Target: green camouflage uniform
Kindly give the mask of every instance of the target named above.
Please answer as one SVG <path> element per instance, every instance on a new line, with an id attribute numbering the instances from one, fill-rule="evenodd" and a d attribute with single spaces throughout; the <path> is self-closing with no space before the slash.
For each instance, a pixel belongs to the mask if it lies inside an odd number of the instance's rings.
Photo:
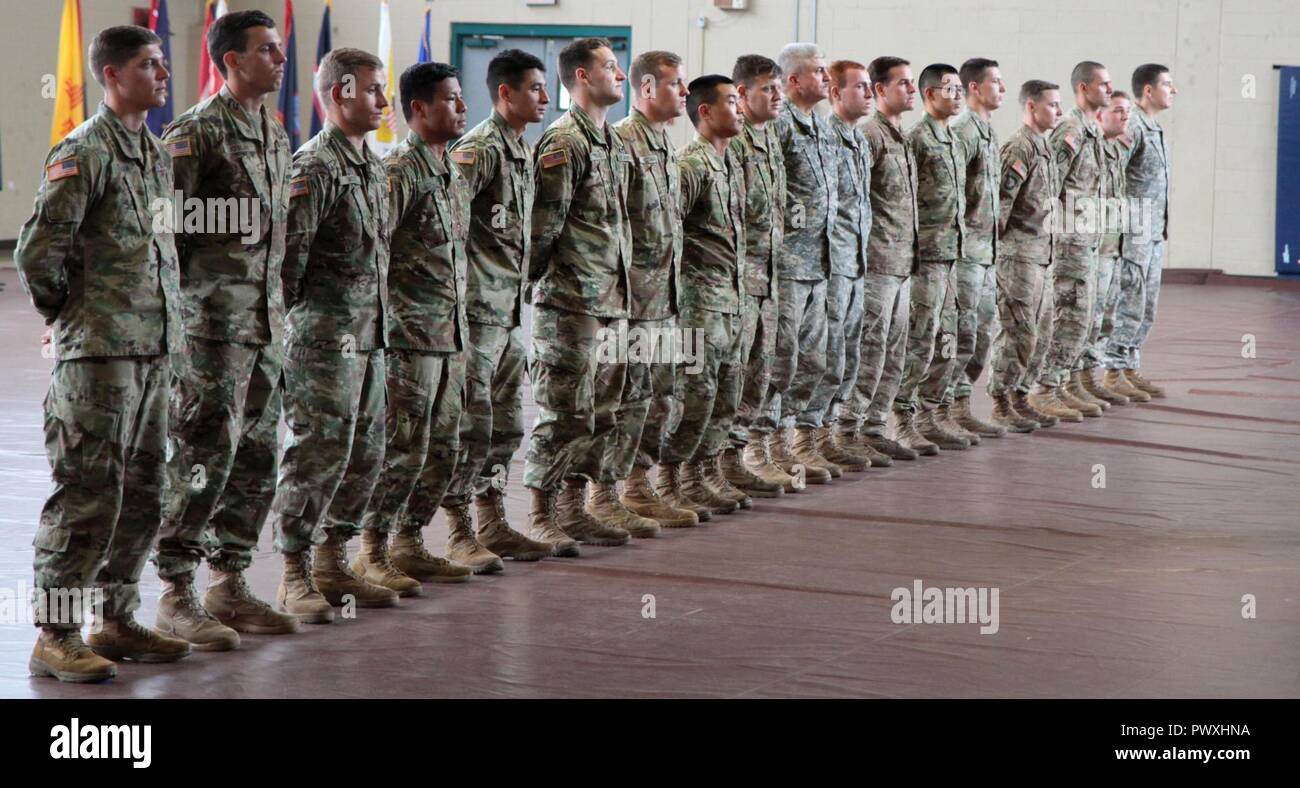
<path id="1" fill-rule="evenodd" d="M 469 494 L 484 495 L 492 484 L 504 490 L 513 456 L 523 438 L 522 397 L 526 360 L 521 323 L 522 290 L 529 252 L 534 183 L 532 151 L 496 111 L 452 145 L 450 156 L 464 177 L 470 198 L 466 300 L 469 339 L 465 356 L 466 370 L 465 410 L 461 417 L 462 460 L 445 501 L 450 504 L 466 504 Z"/>
<path id="2" fill-rule="evenodd" d="M 745 218 L 746 236 L 746 263 L 743 269 L 745 300 L 742 310 L 742 349 L 745 359 L 743 389 L 732 431 L 732 442 L 738 449 L 776 429 L 776 420 L 763 408 L 771 381 L 778 320 L 778 258 L 783 245 L 786 174 L 780 143 L 773 124 L 767 122 L 760 130 L 745 117 L 741 133 L 730 144 L 742 162 L 746 192 Z"/>
<path id="3" fill-rule="evenodd" d="M 46 446 L 55 487 L 44 506 L 33 543 L 37 611 L 47 590 L 101 588 L 105 617 L 127 616 L 139 606 L 138 582 L 158 529 L 167 482 L 165 463 L 168 420 L 168 389 L 173 359 L 183 374 L 183 332 L 178 264 L 172 233 L 155 225 L 157 202 L 170 211 L 173 187 L 172 163 L 160 141 L 145 128 L 133 132 L 103 103 L 95 114 L 51 149 L 33 213 L 20 232 L 14 256 L 22 286 L 53 332 L 52 349 L 56 360 L 44 405 Z M 81 621 L 38 621 L 64 630 L 79 628 Z"/>
<path id="4" fill-rule="evenodd" d="M 629 171 L 627 206 L 632 235 L 632 256 L 629 274 L 631 289 L 629 332 L 634 336 L 639 329 L 648 340 L 666 338 L 675 329 L 683 238 L 680 209 L 681 191 L 677 156 L 665 130 L 655 130 L 641 112 L 634 108 L 629 116 L 614 126 L 632 159 Z M 663 437 L 675 430 L 682 416 L 680 403 L 674 396 L 674 363 L 662 359 L 656 345 L 647 358 L 628 359 L 627 384 L 617 413 L 618 431 L 610 461 L 604 465 L 605 482 L 626 479 L 634 463 L 647 468 L 657 462 Z"/>
<path id="5" fill-rule="evenodd" d="M 999 199 L 997 277 L 999 329 L 995 340 L 989 390 L 991 396 L 1009 395 L 1014 392 L 1028 393 L 1041 368 L 1051 341 L 1053 293 L 1050 285 L 1054 242 L 1053 231 L 1058 203 L 1059 185 L 1055 159 L 1046 138 L 1028 126 L 1023 125 L 1000 150 L 1001 168 Z"/>
<path id="6" fill-rule="evenodd" d="M 872 161 L 870 193 L 873 226 L 868 241 L 867 272 L 864 281 L 864 313 L 860 369 L 853 397 L 853 414 L 868 434 L 884 436 L 893 402 L 901 381 L 909 330 L 911 277 L 916 261 L 918 235 L 917 212 L 917 168 L 913 151 L 902 132 L 877 111 L 872 113 L 863 128 Z"/>
<path id="7" fill-rule="evenodd" d="M 1045 388 L 1054 388 L 1064 384 L 1085 348 L 1091 328 L 1096 296 L 1096 270 L 1101 235 L 1099 228 L 1102 187 L 1102 172 L 1105 162 L 1103 134 L 1096 120 L 1075 106 L 1049 136 L 1062 186 L 1060 192 L 1066 225 L 1057 242 L 1053 279 L 1054 297 L 1054 317 L 1052 345 L 1039 384 Z"/>
<path id="8" fill-rule="evenodd" d="M 538 412 L 526 457 L 525 486 L 555 491 L 566 476 L 579 475 L 599 481 L 606 451 L 616 442 L 617 412 L 626 378 L 626 363 L 616 338 L 626 335 L 630 299 L 631 231 L 626 201 L 630 158 L 620 137 L 607 125 L 598 128 L 582 108 L 575 105 L 544 132 L 536 147 L 535 193 L 529 273 L 534 305 L 529 375 Z"/>
<path id="9" fill-rule="evenodd" d="M 1112 369 L 1140 369 L 1140 352 L 1153 326 L 1158 300 L 1167 239 L 1170 156 L 1165 132 L 1156 119 L 1138 108 L 1132 114 L 1126 134 L 1132 142 L 1126 167 L 1126 200 L 1139 208 L 1138 214 L 1151 220 L 1135 223 L 1123 238 L 1123 266 L 1114 332 L 1108 345 L 1106 367 Z"/>
<path id="10" fill-rule="evenodd" d="M 778 261 L 778 320 L 776 346 L 766 412 L 783 427 L 820 427 L 826 404 L 815 411 L 809 407 L 826 377 L 826 349 L 828 330 L 826 308 L 827 279 L 830 275 L 830 240 L 838 197 L 836 162 L 839 139 L 825 119 L 815 112 L 805 114 L 787 100 L 772 124 L 780 142 L 786 173 L 786 204 L 783 242 Z"/>
<path id="11" fill-rule="evenodd" d="M 171 396 L 172 490 L 164 509 L 155 561 L 162 578 L 193 572 L 205 554 L 212 566 L 228 571 L 248 568 L 275 491 L 284 313 L 280 279 L 286 240 L 290 143 L 283 127 L 264 106 L 251 118 L 227 88 L 179 116 L 164 132 L 163 143 L 172 157 L 176 188 L 184 199 L 199 199 L 206 206 L 234 198 L 243 211 L 256 202 L 260 224 L 251 243 L 238 224 L 221 228 L 205 226 L 192 233 L 177 226 L 176 244 L 179 257 L 189 373 L 174 376 Z"/>
<path id="12" fill-rule="evenodd" d="M 743 165 L 738 152 L 729 146 L 721 156 L 710 142 L 699 135 L 678 151 L 684 240 L 682 260 L 679 328 L 703 335 L 704 359 L 695 359 L 696 369 L 679 368 L 675 383 L 675 397 L 683 404 L 683 415 L 677 430 L 665 438 L 661 460 L 666 464 L 703 461 L 725 449 L 743 387 L 742 321 L 740 315 L 743 296 L 742 267 L 745 256 L 745 188 Z"/>
<path id="13" fill-rule="evenodd" d="M 872 221 L 869 191 L 871 166 L 870 148 L 861 131 L 832 112 L 827 121 L 837 137 L 837 210 L 833 218 L 831 241 L 831 273 L 827 289 L 827 320 L 828 326 L 826 387 L 815 396 L 809 408 L 820 407 L 827 391 L 831 397 L 825 404 L 822 422 L 829 425 L 841 420 L 846 428 L 856 427 L 857 420 L 845 403 L 850 401 L 859 375 L 864 311 L 864 280 L 867 262 L 867 247 Z"/>
<path id="14" fill-rule="evenodd" d="M 1117 137 L 1103 141 L 1104 166 L 1102 172 L 1103 217 L 1106 222 L 1099 249 L 1094 291 L 1096 295 L 1088 339 L 1084 350 L 1075 365 L 1076 370 L 1089 370 L 1103 366 L 1107 343 L 1113 331 L 1120 291 L 1121 251 L 1122 236 L 1120 227 L 1126 208 L 1125 193 L 1125 168 L 1132 142 L 1124 133 Z"/>
<path id="15" fill-rule="evenodd" d="M 389 339 L 385 352 L 387 403 L 385 423 L 386 443 L 382 469 L 363 525 L 378 531 L 418 531 L 430 523 L 444 497 L 460 458 L 460 423 L 464 405 L 468 327 L 466 315 L 466 240 L 469 230 L 469 194 L 465 179 L 445 154 L 439 155 L 413 130 L 383 158 L 388 177 L 390 252 L 387 299 Z"/>
<path id="16" fill-rule="evenodd" d="M 914 411 L 934 408 L 942 403 L 955 367 L 956 357 L 956 321 L 955 288 L 948 287 L 953 263 L 964 255 L 966 154 L 964 145 L 954 133 L 927 113 L 907 134 L 916 162 L 918 181 L 917 199 L 918 239 L 917 267 L 911 282 L 911 309 L 906 362 L 902 382 L 894 404 L 895 411 Z"/>
<path id="17" fill-rule="evenodd" d="M 954 316 L 943 318 L 957 325 L 956 356 L 943 401 L 947 403 L 971 396 L 973 384 L 978 380 L 989 360 L 997 321 L 995 260 L 998 246 L 997 227 L 1000 168 L 998 137 L 991 124 L 969 109 L 950 122 L 950 131 L 964 144 L 966 159 L 966 181 L 964 255 L 954 263 L 950 284 L 954 292 Z"/>
<path id="18" fill-rule="evenodd" d="M 329 123 L 295 153 L 291 178 L 288 238 L 282 281 L 287 310 L 284 367 L 284 415 L 287 431 L 272 510 L 276 547 L 283 552 L 297 552 L 325 540 L 325 528 L 345 539 L 357 534 L 381 470 L 385 439 L 385 349 L 388 340 L 387 283 L 389 260 L 388 182 L 381 162 L 365 144 L 359 151 L 337 127 Z"/>

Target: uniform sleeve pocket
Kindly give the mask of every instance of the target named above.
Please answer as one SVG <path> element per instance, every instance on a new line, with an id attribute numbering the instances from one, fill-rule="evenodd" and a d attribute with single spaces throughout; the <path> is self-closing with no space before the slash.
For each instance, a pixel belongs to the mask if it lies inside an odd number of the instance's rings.
<path id="1" fill-rule="evenodd" d="M 71 532 L 66 526 L 48 525 L 42 525 L 37 529 L 32 545 L 39 549 L 60 553 L 65 552 L 69 543 Z"/>

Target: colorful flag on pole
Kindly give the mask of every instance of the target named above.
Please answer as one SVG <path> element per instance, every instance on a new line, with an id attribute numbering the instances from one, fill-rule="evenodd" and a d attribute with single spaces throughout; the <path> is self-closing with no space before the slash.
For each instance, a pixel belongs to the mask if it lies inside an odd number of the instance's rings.
<path id="1" fill-rule="evenodd" d="M 285 0 L 284 49 L 286 60 L 284 65 L 283 78 L 278 100 L 277 114 L 289 137 L 292 150 L 296 150 L 300 143 L 300 119 L 296 65 L 296 33 L 294 21 L 292 0 Z"/>
<path id="2" fill-rule="evenodd" d="M 395 142 L 397 125 L 393 106 L 394 84 L 392 60 L 392 39 L 388 0 L 381 0 L 379 34 L 377 54 L 383 62 L 386 82 L 384 95 L 389 104 L 383 111 L 383 118 L 380 128 L 374 132 L 374 138 L 382 152 Z"/>
<path id="3" fill-rule="evenodd" d="M 151 0 L 151 5 L 149 19 L 149 29 L 160 37 L 163 55 L 169 69 L 172 68 L 171 60 L 169 19 L 166 0 Z M 147 116 L 147 125 L 154 134 L 161 136 L 163 129 L 173 118 L 173 99 L 170 82 L 164 107 L 151 109 Z"/>
<path id="4" fill-rule="evenodd" d="M 310 132 L 313 137 L 321 131 L 325 116 L 325 112 L 314 87 L 315 83 L 315 76 L 321 60 L 331 48 L 331 24 L 330 17 L 331 5 L 330 0 L 325 0 L 323 18 L 319 34 L 313 70 L 312 113 Z"/>
<path id="5" fill-rule="evenodd" d="M 417 61 L 419 63 L 432 62 L 431 47 L 431 2 L 426 2 L 426 6 L 424 14 L 424 23 L 419 46 Z"/>
<path id="6" fill-rule="evenodd" d="M 55 107 L 51 130 L 51 148 L 85 120 L 85 88 L 81 17 L 79 0 L 65 0 L 61 19 L 58 61 L 55 90 Z"/>
<path id="7" fill-rule="evenodd" d="M 205 15 L 200 44 L 199 101 L 205 100 L 219 92 L 224 82 L 216 63 L 210 59 L 207 45 L 208 33 L 213 22 L 227 12 L 225 0 L 206 0 Z"/>

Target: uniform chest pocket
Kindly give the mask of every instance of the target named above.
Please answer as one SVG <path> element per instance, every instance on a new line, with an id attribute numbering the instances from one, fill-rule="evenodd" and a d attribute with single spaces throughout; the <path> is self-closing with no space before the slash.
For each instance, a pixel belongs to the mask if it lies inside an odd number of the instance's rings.
<path id="1" fill-rule="evenodd" d="M 146 188 L 144 176 L 136 166 L 129 164 L 114 165 L 113 172 L 114 176 L 112 186 L 118 198 L 115 202 L 117 223 L 121 226 L 136 228 L 141 232 L 148 232 L 153 225 L 150 211 L 163 209 L 161 205 L 152 207 L 149 203 L 149 192 Z"/>

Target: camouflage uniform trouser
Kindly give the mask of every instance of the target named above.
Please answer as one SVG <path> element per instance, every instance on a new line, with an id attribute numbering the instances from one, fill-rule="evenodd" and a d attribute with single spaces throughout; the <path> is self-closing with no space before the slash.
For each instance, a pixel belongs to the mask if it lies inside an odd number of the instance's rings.
<path id="1" fill-rule="evenodd" d="M 647 469 L 659 461 L 660 448 L 664 435 L 674 430 L 681 417 L 681 409 L 674 397 L 674 364 L 672 358 L 677 322 L 675 317 L 657 320 L 628 320 L 629 350 L 626 385 L 617 415 L 617 431 L 607 450 L 601 481 L 614 482 L 626 479 L 635 464 Z"/>
<path id="2" fill-rule="evenodd" d="M 1165 244 L 1162 240 L 1145 243 L 1132 242 L 1125 237 L 1121 277 L 1119 302 L 1117 306 L 1114 330 L 1107 347 L 1105 366 L 1109 369 L 1140 369 L 1140 349 L 1145 344 L 1154 323 L 1161 281 Z"/>
<path id="3" fill-rule="evenodd" d="M 952 276 L 955 288 L 953 304 L 957 329 L 956 352 L 954 367 L 943 401 L 947 403 L 970 396 L 975 382 L 980 378 L 991 357 L 993 340 L 997 326 L 997 297 L 996 272 L 991 259 L 980 261 L 960 258 L 954 265 Z"/>
<path id="4" fill-rule="evenodd" d="M 940 366 L 935 377 L 940 398 L 954 363 L 956 331 L 955 308 L 949 304 L 950 274 L 954 260 L 939 261 L 921 260 L 912 278 L 910 295 L 911 300 L 905 364 L 901 384 L 894 400 L 894 410 L 915 412 L 924 407 L 928 409 L 938 405 L 937 401 L 921 402 L 921 387 L 931 374 L 931 362 L 939 355 Z M 950 319 L 945 321 L 945 312 Z"/>
<path id="5" fill-rule="evenodd" d="M 828 279 L 827 296 L 827 336 L 826 373 L 810 402 L 806 416 L 801 422 L 814 422 L 819 425 L 835 424 L 843 416 L 846 425 L 856 426 L 856 420 L 843 404 L 851 395 L 859 373 L 863 320 L 863 278 L 833 275 Z"/>
<path id="6" fill-rule="evenodd" d="M 743 373 L 744 381 L 741 399 L 731 433 L 732 445 L 742 449 L 752 438 L 758 439 L 776 430 L 776 421 L 762 409 L 771 383 L 773 357 L 775 349 L 778 318 L 778 298 L 747 294 L 742 297 L 742 349 L 745 362 Z"/>
<path id="7" fill-rule="evenodd" d="M 1120 294 L 1118 273 L 1122 266 L 1119 255 L 1107 255 L 1099 256 L 1094 283 L 1094 292 L 1095 296 L 1091 328 L 1085 348 L 1075 365 L 1074 371 L 1090 370 L 1102 366 L 1106 351 L 1106 345 L 1114 329 L 1115 312 Z"/>
<path id="8" fill-rule="evenodd" d="M 678 366 L 675 382 L 675 397 L 682 405 L 682 417 L 677 430 L 665 438 L 661 452 L 661 461 L 665 464 L 699 461 L 716 455 L 726 447 L 742 392 L 744 363 L 742 319 L 739 314 L 727 314 L 689 306 L 682 308 L 678 321 L 679 327 L 703 334 L 703 358 L 697 358 L 693 367 Z"/>
<path id="9" fill-rule="evenodd" d="M 793 426 L 819 427 L 819 419 L 810 418 L 808 404 L 825 374 L 827 337 L 826 302 L 827 282 L 779 279 L 777 338 L 771 380 L 764 412 L 784 429 Z"/>
<path id="10" fill-rule="evenodd" d="M 1096 271 L 1097 251 L 1093 249 L 1090 255 L 1074 252 L 1077 256 L 1054 262 L 1053 289 L 1054 315 L 1052 341 L 1046 362 L 1038 381 L 1041 387 L 1049 389 L 1064 385 L 1086 347 L 1091 330 L 1096 299 Z"/>
<path id="11" fill-rule="evenodd" d="M 1043 266 L 1032 260 L 1000 257 L 996 264 L 999 327 L 994 342 L 991 373 L 988 389 L 990 396 L 997 397 L 1015 392 L 1028 393 L 1042 366 L 1050 346 L 1053 323 L 1053 288 L 1048 286 L 1052 276 L 1052 265 Z"/>
<path id="12" fill-rule="evenodd" d="M 899 387 L 905 359 L 910 317 L 911 276 L 897 276 L 868 271 L 864 280 L 864 311 L 859 373 L 852 399 L 852 415 L 869 434 L 885 435 L 892 404 Z"/>
<path id="13" fill-rule="evenodd" d="M 337 349 L 317 349 L 288 344 L 284 358 L 284 417 L 287 428 L 275 496 L 271 508 L 276 550 L 295 553 L 325 540 L 327 529 L 347 539 L 360 532 L 363 519 L 382 468 L 386 428 L 385 350 L 359 350 L 349 355 Z"/>
<path id="14" fill-rule="evenodd" d="M 389 348 L 385 353 L 387 404 L 385 419 L 385 447 L 380 474 L 364 518 L 364 527 L 383 533 L 393 530 L 404 532 L 420 530 L 429 524 L 439 507 L 464 454 L 461 439 L 466 383 L 465 353 L 448 353 Z"/>
<path id="15" fill-rule="evenodd" d="M 532 350 L 529 360 L 529 375 L 538 412 L 527 449 L 524 484 L 535 489 L 556 490 L 566 477 L 580 475 L 598 481 L 603 461 L 617 431 L 617 413 L 627 376 L 626 365 L 617 344 L 617 337 L 626 331 L 626 320 L 571 313 L 540 303 L 533 308 Z"/>
<path id="16" fill-rule="evenodd" d="M 165 460 L 168 423 L 168 392 L 172 365 L 166 355 L 136 357 L 82 358 L 57 362 L 44 403 L 46 448 L 55 486 L 44 506 L 33 543 L 37 610 L 44 609 L 46 593 L 96 588 L 103 596 L 103 615 L 112 617 L 129 615 L 140 605 L 138 582 L 159 528 L 162 501 L 168 482 Z M 36 622 L 53 628 L 78 629 L 81 622 L 62 617 Z M 97 592 L 79 591 L 83 599 Z"/>
<path id="17" fill-rule="evenodd" d="M 174 448 L 169 465 L 171 491 L 165 504 L 155 560 L 161 578 L 194 572 L 205 555 L 212 567 L 230 571 L 248 568 L 275 491 L 277 431 L 281 410 L 281 361 L 274 347 L 247 345 L 187 336 L 185 342 L 189 362 L 187 372 L 172 375 L 169 429 Z"/>
<path id="18" fill-rule="evenodd" d="M 460 438 L 462 462 L 458 466 L 444 501 L 444 505 L 467 504 L 470 494 L 485 495 L 491 485 L 504 490 L 512 458 L 523 438 L 522 388 L 526 371 L 526 354 L 523 344 L 521 327 L 510 328 L 470 321 L 469 338 L 464 354 L 465 386 L 464 410 L 460 417 Z"/>

